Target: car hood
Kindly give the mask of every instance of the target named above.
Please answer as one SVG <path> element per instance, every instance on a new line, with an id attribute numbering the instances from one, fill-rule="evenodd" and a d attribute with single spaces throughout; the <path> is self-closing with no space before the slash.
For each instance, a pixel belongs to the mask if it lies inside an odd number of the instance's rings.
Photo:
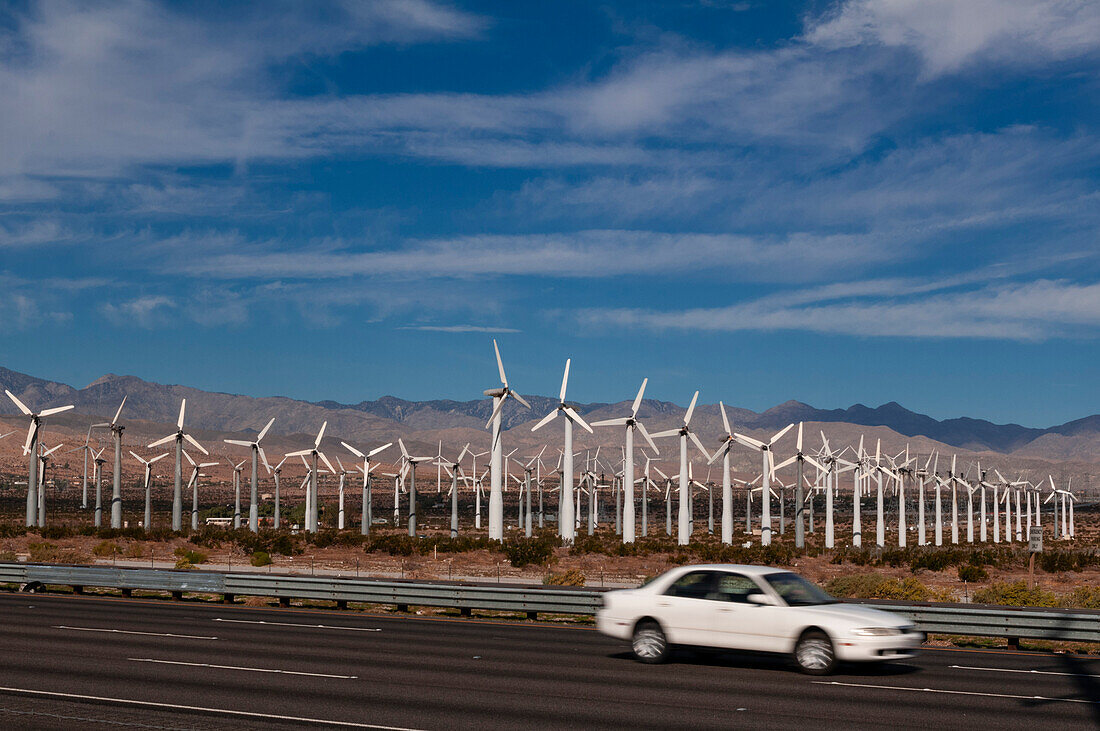
<path id="1" fill-rule="evenodd" d="M 886 611 L 862 605 L 845 603 L 838 603 L 799 608 L 832 618 L 849 621 L 855 626 L 866 627 L 905 627 L 913 624 L 909 619 L 900 614 Z"/>

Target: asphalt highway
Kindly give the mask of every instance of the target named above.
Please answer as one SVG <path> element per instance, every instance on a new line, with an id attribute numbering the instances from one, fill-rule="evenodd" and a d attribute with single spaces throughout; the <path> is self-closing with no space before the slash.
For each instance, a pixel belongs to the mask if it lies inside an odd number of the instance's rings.
<path id="1" fill-rule="evenodd" d="M 436 729 L 533 728 L 914 728 L 1084 728 L 1100 726 L 1100 661 L 1071 656 L 999 651 L 928 650 L 916 660 L 880 666 L 847 666 L 826 679 L 798 674 L 783 659 L 683 652 L 667 665 L 647 666 L 632 661 L 625 645 L 586 628 L 315 610 L 254 608 L 196 603 L 0 593 L 0 728 L 298 728 L 302 727 Z"/>

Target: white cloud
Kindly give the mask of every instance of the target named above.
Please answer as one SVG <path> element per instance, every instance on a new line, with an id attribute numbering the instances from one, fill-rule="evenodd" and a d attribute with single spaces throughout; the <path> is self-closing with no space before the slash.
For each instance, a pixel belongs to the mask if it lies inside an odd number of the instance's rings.
<path id="1" fill-rule="evenodd" d="M 985 59 L 1016 65 L 1026 65 L 1095 53 L 1100 47 L 1100 5 L 1092 0 L 851 0 L 837 4 L 834 12 L 821 19 L 809 21 L 805 36 L 811 42 L 830 48 L 874 45 L 911 48 L 922 58 L 928 77 L 952 72 L 978 60 Z"/>
<path id="2" fill-rule="evenodd" d="M 457 325 L 415 325 L 403 326 L 397 329 L 452 333 L 517 333 L 522 331 L 517 329 L 504 327 L 481 326 L 466 324 L 459 324 Z"/>
<path id="3" fill-rule="evenodd" d="M 790 330 L 862 337 L 959 338 L 1023 340 L 1043 340 L 1054 337 L 1079 336 L 1094 337 L 1100 333 L 1100 283 L 1082 284 L 1065 281 L 1041 280 L 1023 283 L 1002 283 L 967 291 L 935 291 L 938 287 L 904 282 L 853 283 L 846 293 L 847 285 L 835 285 L 825 290 L 793 292 L 723 307 L 668 311 L 620 308 L 590 309 L 575 313 L 582 325 L 667 331 L 671 330 L 705 332 L 772 331 Z M 955 288 L 957 281 L 945 283 L 942 288 Z"/>
<path id="4" fill-rule="evenodd" d="M 177 309 L 177 303 L 172 298 L 162 295 L 145 295 L 134 299 L 118 303 L 104 303 L 100 309 L 102 313 L 111 323 L 121 327 L 135 327 L 151 328 L 164 323 L 169 312 Z"/>

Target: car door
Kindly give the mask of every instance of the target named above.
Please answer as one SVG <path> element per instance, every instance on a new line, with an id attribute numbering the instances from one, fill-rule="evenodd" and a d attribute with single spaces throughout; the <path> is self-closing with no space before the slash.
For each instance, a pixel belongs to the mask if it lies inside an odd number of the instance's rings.
<path id="1" fill-rule="evenodd" d="M 761 592 L 760 588 L 750 577 L 734 572 L 720 572 L 715 577 L 712 592 L 708 596 L 711 612 L 707 630 L 709 639 L 706 644 L 710 646 L 734 649 L 754 649 L 750 628 L 757 615 L 756 611 L 759 607 L 748 602 L 747 596 Z"/>
<path id="2" fill-rule="evenodd" d="M 710 626 L 714 622 L 715 602 L 707 597 L 712 593 L 716 571 L 690 571 L 674 581 L 663 593 L 654 598 L 654 614 L 664 629 L 671 643 L 708 646 L 712 641 Z"/>
<path id="3" fill-rule="evenodd" d="M 748 642 L 752 650 L 785 653 L 792 649 L 795 634 L 802 625 L 801 617 L 804 611 L 801 607 L 789 605 L 784 599 L 783 592 L 769 581 L 769 576 L 755 577 L 755 581 L 761 586 L 757 591 L 772 600 L 775 605 L 754 605 L 754 611 L 747 615 L 748 619 L 744 625 L 746 633 L 751 633 Z"/>

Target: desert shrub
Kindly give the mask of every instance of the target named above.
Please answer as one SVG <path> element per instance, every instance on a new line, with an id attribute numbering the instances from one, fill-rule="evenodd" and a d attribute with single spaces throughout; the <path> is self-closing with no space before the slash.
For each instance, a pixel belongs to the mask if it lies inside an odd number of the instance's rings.
<path id="1" fill-rule="evenodd" d="M 175 565 L 175 569 L 180 570 L 190 570 L 194 568 L 193 564 L 185 558 L 179 558 Z"/>
<path id="2" fill-rule="evenodd" d="M 891 578 L 878 574 L 858 574 L 831 579 L 825 586 L 826 591 L 835 596 L 845 598 L 871 598 L 910 601 L 926 601 L 937 598 L 931 590 L 915 578 L 909 577 L 898 579 Z"/>
<path id="3" fill-rule="evenodd" d="M 270 565 L 272 561 L 269 554 L 263 551 L 254 551 L 250 557 L 250 562 L 252 566 L 258 567 Z"/>
<path id="4" fill-rule="evenodd" d="M 1085 568 L 1096 565 L 1099 561 L 1096 555 L 1089 552 L 1060 550 L 1054 550 L 1037 555 L 1037 562 L 1041 569 L 1049 573 L 1072 571 L 1080 571 Z"/>
<path id="5" fill-rule="evenodd" d="M 20 537 L 26 535 L 28 531 L 27 527 L 16 525 L 0 525 L 0 538 L 9 538 Z"/>
<path id="6" fill-rule="evenodd" d="M 8 550 L 0 551 L 0 562 L 16 562 L 18 559 L 17 555 L 14 551 Z"/>
<path id="7" fill-rule="evenodd" d="M 546 576 L 543 581 L 544 585 L 567 586 L 585 586 L 585 577 L 580 571 L 574 570 L 570 570 L 562 573 L 551 573 Z"/>
<path id="8" fill-rule="evenodd" d="M 138 542 L 131 542 L 127 547 L 125 554 L 127 558 L 140 558 L 144 556 L 145 552 L 143 543 Z"/>
<path id="9" fill-rule="evenodd" d="M 535 537 L 529 538 L 524 537 L 503 544 L 503 551 L 513 567 L 520 568 L 533 564 L 542 564 L 548 561 L 553 555 L 554 544 L 546 537 Z"/>
<path id="10" fill-rule="evenodd" d="M 327 530 L 315 534 L 306 536 L 306 541 L 312 544 L 318 548 L 323 548 L 331 546 L 340 546 L 353 547 L 361 545 L 367 541 L 367 537 L 353 531 L 347 531 Z"/>
<path id="11" fill-rule="evenodd" d="M 972 600 L 976 603 L 993 604 L 1011 606 L 1023 606 L 1050 607 L 1059 606 L 1058 598 L 1053 592 L 1038 588 L 1029 588 L 1024 580 L 1015 582 L 998 582 L 974 593 Z"/>
<path id="12" fill-rule="evenodd" d="M 980 566 L 968 565 L 958 567 L 958 576 L 960 581 L 971 583 L 986 581 L 989 577 L 988 571 Z"/>
<path id="13" fill-rule="evenodd" d="M 32 542 L 28 544 L 29 557 L 29 561 L 37 563 L 44 563 L 55 562 L 60 554 L 60 550 L 55 544 L 47 542 Z"/>
<path id="14" fill-rule="evenodd" d="M 364 544 L 364 551 L 368 553 L 379 551 L 392 555 L 409 556 L 419 553 L 421 548 L 419 539 L 406 535 L 393 534 L 395 535 L 372 535 Z"/>
<path id="15" fill-rule="evenodd" d="M 191 564 L 201 564 L 207 561 L 209 555 L 203 552 L 189 549 L 181 546 L 175 549 L 174 554 L 178 558 Z"/>
<path id="16" fill-rule="evenodd" d="M 92 553 L 98 557 L 105 557 L 118 555 L 122 553 L 121 549 L 116 543 L 109 541 L 102 541 L 92 548 Z"/>
<path id="17" fill-rule="evenodd" d="M 1082 586 L 1076 588 L 1068 594 L 1061 597 L 1061 602 L 1062 606 L 1074 608 L 1100 609 L 1100 586 Z"/>
<path id="18" fill-rule="evenodd" d="M 73 537 L 76 533 L 71 527 L 65 526 L 47 526 L 38 530 L 39 534 L 45 539 L 52 540 L 56 540 Z"/>

